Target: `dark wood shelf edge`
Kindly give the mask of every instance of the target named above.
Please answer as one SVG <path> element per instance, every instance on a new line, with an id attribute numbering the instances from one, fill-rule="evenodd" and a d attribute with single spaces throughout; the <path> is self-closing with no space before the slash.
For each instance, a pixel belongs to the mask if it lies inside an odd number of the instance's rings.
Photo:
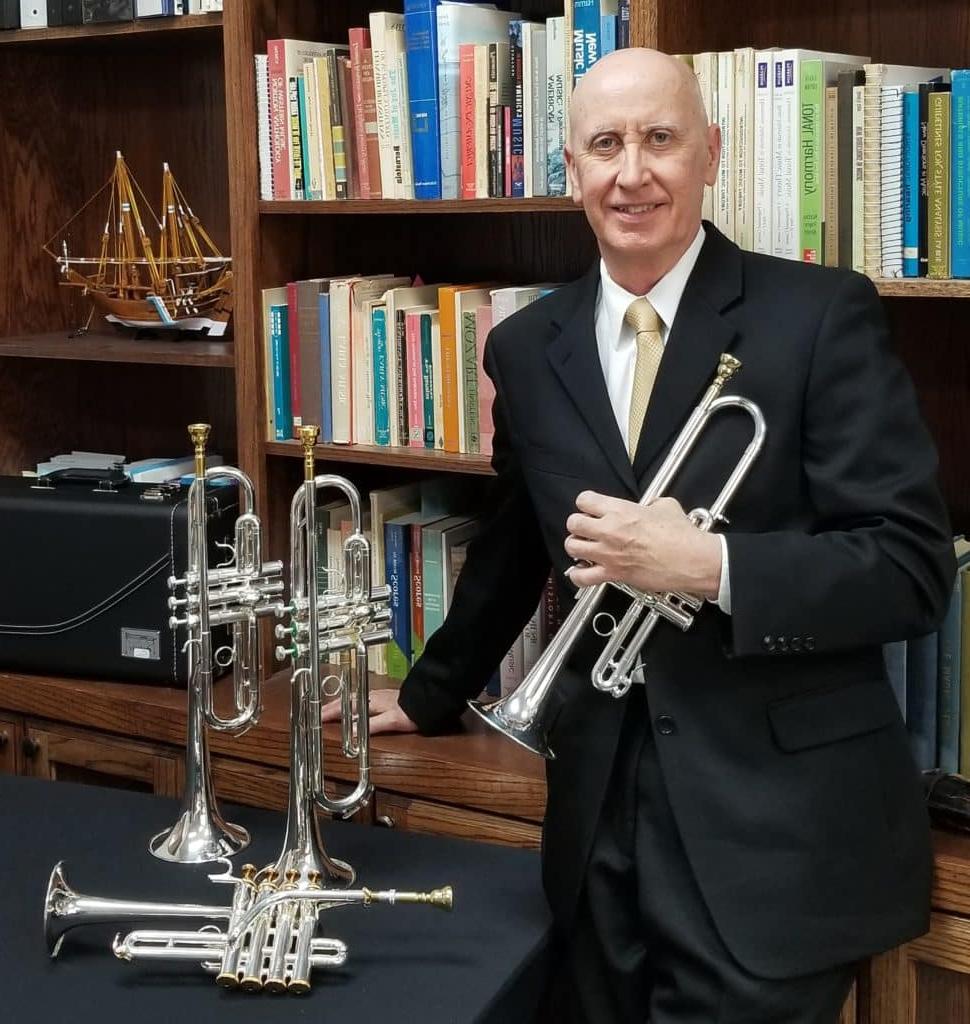
<path id="1" fill-rule="evenodd" d="M 160 18 L 137 19 L 131 22 L 117 22 L 89 25 L 18 29 L 0 31 L 0 46 L 27 46 L 58 42 L 130 36 L 160 35 L 164 33 L 221 29 L 223 18 L 221 12 Z"/>
<path id="2" fill-rule="evenodd" d="M 344 215 L 367 214 L 393 215 L 398 214 L 509 214 L 534 212 L 547 213 L 577 212 L 581 209 L 568 197 L 538 197 L 526 199 L 433 200 L 337 200 L 321 201 L 263 200 L 259 202 L 259 213 L 266 215 Z"/>
<path id="3" fill-rule="evenodd" d="M 469 712 L 459 733 L 437 737 L 410 735 L 381 735 L 371 738 L 371 778 L 377 788 L 530 822 L 541 822 L 545 803 L 544 762 L 496 734 Z M 120 737 L 168 745 L 181 749 L 185 742 L 186 691 L 167 687 L 35 675 L 0 670 L 0 710 L 67 726 L 91 729 Z M 241 736 L 209 731 L 211 753 L 281 770 L 289 767 L 289 674 L 285 669 L 263 684 L 264 711 L 259 724 Z M 356 779 L 356 762 L 342 756 L 338 727 L 325 727 L 325 770 L 334 781 Z M 225 677 L 216 687 L 216 706 L 225 710 L 232 680 Z M 372 689 L 388 685 L 387 678 L 372 674 Z"/>
<path id="4" fill-rule="evenodd" d="M 315 446 L 316 459 L 321 462 L 347 462 L 391 466 L 439 472 L 457 472 L 484 475 L 493 475 L 489 456 L 461 454 L 433 450 L 383 446 L 326 444 Z M 302 459 L 302 449 L 298 441 L 282 442 L 263 442 L 263 454 Z"/>
<path id="5" fill-rule="evenodd" d="M 232 341 L 214 340 L 185 340 L 179 341 L 137 340 L 110 333 L 95 332 L 76 338 L 69 337 L 67 330 L 17 337 L 0 338 L 0 357 L 127 363 L 136 364 L 224 367 L 232 368 L 235 364 L 235 349 Z"/>
<path id="6" fill-rule="evenodd" d="M 872 280 L 880 295 L 884 297 L 909 298 L 948 298 L 961 299 L 970 298 L 970 280 L 958 279 L 935 280 L 907 278 L 899 278 L 887 279 L 877 278 Z"/>

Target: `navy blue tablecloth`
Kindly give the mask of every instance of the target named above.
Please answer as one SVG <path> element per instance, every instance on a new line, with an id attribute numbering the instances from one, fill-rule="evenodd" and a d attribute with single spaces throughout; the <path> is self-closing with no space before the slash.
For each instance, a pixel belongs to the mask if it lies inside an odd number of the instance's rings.
<path id="1" fill-rule="evenodd" d="M 424 907 L 349 906 L 324 912 L 318 934 L 343 940 L 350 947 L 347 963 L 337 970 L 314 970 L 310 994 L 302 997 L 222 990 L 208 973 L 191 963 L 122 963 L 109 951 L 112 935 L 138 927 L 191 929 L 198 925 L 184 920 L 83 927 L 68 933 L 58 960 L 49 960 L 42 929 L 44 895 L 53 863 L 64 859 L 67 881 L 82 895 L 168 902 L 228 903 L 233 889 L 207 881 L 211 866 L 188 867 L 163 863 L 147 854 L 147 839 L 176 820 L 176 801 L 104 788 L 0 775 L 0 1016 L 11 1024 L 113 1022 L 132 1024 L 310 1020 L 357 1024 L 397 1022 L 527 1024 L 531 1019 L 547 970 L 550 923 L 540 885 L 538 856 L 533 852 L 342 823 L 324 823 L 324 841 L 329 853 L 354 865 L 359 884 L 370 888 L 429 889 L 450 883 L 455 889 L 455 909 L 450 913 Z M 233 862 L 263 865 L 277 858 L 285 831 L 282 814 L 226 806 L 226 817 L 250 829 L 254 843 Z"/>

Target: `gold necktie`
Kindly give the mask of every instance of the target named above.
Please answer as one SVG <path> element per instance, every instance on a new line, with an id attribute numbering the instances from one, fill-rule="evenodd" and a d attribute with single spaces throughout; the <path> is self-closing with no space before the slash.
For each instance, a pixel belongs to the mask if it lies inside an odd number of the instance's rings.
<path id="1" fill-rule="evenodd" d="M 628 425 L 628 451 L 632 462 L 635 455 L 644 418 L 661 360 L 664 348 L 660 332 L 661 320 L 647 298 L 640 298 L 631 303 L 623 318 L 636 332 L 637 349 Z"/>

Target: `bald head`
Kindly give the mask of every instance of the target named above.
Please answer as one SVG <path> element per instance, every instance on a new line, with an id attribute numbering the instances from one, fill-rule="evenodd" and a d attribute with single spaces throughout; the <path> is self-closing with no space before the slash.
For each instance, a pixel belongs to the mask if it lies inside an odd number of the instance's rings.
<path id="1" fill-rule="evenodd" d="M 629 89 L 664 97 L 678 110 L 685 123 L 701 132 L 706 131 L 709 121 L 696 77 L 691 69 L 681 60 L 656 50 L 644 48 L 625 48 L 610 53 L 596 63 L 578 82 L 570 100 L 570 146 L 574 149 L 596 115 L 609 107 L 611 98 Z"/>

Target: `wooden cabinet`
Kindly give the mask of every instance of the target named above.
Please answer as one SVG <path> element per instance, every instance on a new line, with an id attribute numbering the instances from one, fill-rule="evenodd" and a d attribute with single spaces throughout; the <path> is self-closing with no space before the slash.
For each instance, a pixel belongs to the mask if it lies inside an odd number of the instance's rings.
<path id="1" fill-rule="evenodd" d="M 538 849 L 541 841 L 541 828 L 534 824 L 501 818 L 491 815 L 438 803 L 379 792 L 375 802 L 376 823 L 381 826 L 462 838 L 513 846 Z"/>
<path id="2" fill-rule="evenodd" d="M 39 778 L 108 785 L 120 788 L 145 790 L 162 796 L 178 796 L 180 791 L 180 774 L 178 757 L 173 751 L 126 739 L 110 737 L 67 728 L 59 725 L 43 725 L 28 721 L 24 728 L 23 751 L 24 774 Z"/>
<path id="3" fill-rule="evenodd" d="M 0 774 L 20 774 L 20 754 L 22 742 L 22 728 L 19 720 L 9 716 L 0 716 Z"/>

